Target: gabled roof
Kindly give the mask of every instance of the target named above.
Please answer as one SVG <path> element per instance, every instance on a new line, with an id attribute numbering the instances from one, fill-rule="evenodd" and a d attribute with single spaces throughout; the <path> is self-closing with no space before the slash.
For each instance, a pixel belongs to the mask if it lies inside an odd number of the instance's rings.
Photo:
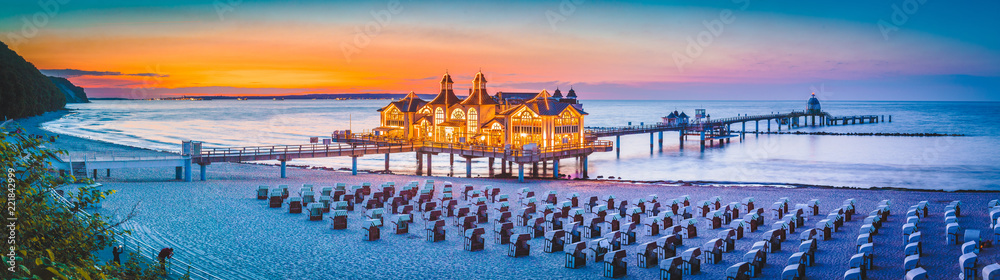
<path id="1" fill-rule="evenodd" d="M 677 118 L 676 112 L 672 112 L 665 118 Z"/>
<path id="2" fill-rule="evenodd" d="M 681 112 L 680 115 L 677 116 L 680 118 L 689 118 L 688 115 L 687 115 L 683 112 Z"/>
<path id="3" fill-rule="evenodd" d="M 493 124 L 494 123 L 498 123 L 502 126 L 506 127 L 505 121 L 506 119 L 502 117 L 498 116 L 497 116 L 484 123 L 480 128 L 487 129 L 491 128 Z"/>
<path id="4" fill-rule="evenodd" d="M 536 114 L 544 116 L 554 116 L 558 115 L 568 108 L 571 108 L 581 114 L 587 115 L 587 113 L 569 103 L 559 102 L 551 99 L 550 96 L 546 90 L 541 90 L 543 91 L 536 95 L 534 99 L 528 101 L 518 107 L 524 106 Z"/>
<path id="5" fill-rule="evenodd" d="M 402 112 L 415 112 L 419 110 L 423 105 L 427 104 L 427 102 L 418 97 L 415 93 L 411 91 L 403 98 L 397 101 L 390 103 L 390 106 L 394 106 Z M 381 111 L 386 108 L 382 108 L 377 111 Z"/>

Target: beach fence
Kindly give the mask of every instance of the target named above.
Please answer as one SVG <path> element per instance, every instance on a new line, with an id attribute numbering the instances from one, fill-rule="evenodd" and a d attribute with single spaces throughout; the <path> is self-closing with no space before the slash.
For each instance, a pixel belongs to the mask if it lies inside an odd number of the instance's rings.
<path id="1" fill-rule="evenodd" d="M 197 263 L 188 258 L 190 254 L 182 251 L 178 251 L 167 263 L 166 269 L 171 278 L 177 278 L 186 275 L 193 279 L 218 279 L 222 280 L 229 279 L 265 279 L 248 272 L 225 269 L 222 274 L 218 269 L 208 269 L 202 266 L 202 263 Z M 158 261 L 155 255 L 159 252 L 162 246 L 155 246 L 126 234 L 120 234 L 116 242 L 123 247 L 124 253 L 131 251 L 140 257 L 146 258 L 150 263 L 157 263 Z M 54 190 L 50 190 L 49 194 L 55 201 L 60 202 L 67 211 L 70 211 L 73 204 L 67 199 Z M 90 218 L 91 214 L 83 210 L 79 210 L 75 214 L 78 218 L 85 219 Z M 116 232 L 121 233 L 121 229 L 114 229 Z M 227 267 L 225 266 L 215 266 L 218 267 Z M 128 223 L 122 225 L 128 226 Z M 209 270 L 215 271 L 210 273 Z"/>

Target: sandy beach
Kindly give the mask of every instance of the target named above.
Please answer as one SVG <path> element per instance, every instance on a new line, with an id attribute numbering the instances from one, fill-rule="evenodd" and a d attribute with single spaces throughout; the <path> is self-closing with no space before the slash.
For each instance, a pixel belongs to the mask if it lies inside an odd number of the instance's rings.
<path id="1" fill-rule="evenodd" d="M 181 182 L 174 179 L 174 168 L 155 168 L 112 170 L 110 178 L 100 171 L 96 181 L 117 192 L 104 203 L 102 213 L 111 213 L 139 202 L 139 214 L 125 227 L 133 231 L 133 237 L 156 247 L 174 247 L 175 259 L 224 279 L 403 279 L 602 279 L 603 264 L 588 262 L 586 268 L 572 269 L 563 267 L 565 253 L 543 253 L 543 238 L 532 239 L 529 257 L 513 258 L 507 256 L 507 245 L 494 244 L 491 224 L 479 224 L 487 229 L 485 251 L 464 252 L 460 229 L 448 223 L 446 241 L 432 243 L 424 240 L 423 223 L 418 218 L 406 235 L 390 234 L 388 226 L 384 227 L 381 241 L 361 242 L 364 214 L 360 208 L 350 213 L 348 230 L 330 230 L 328 220 L 312 222 L 303 214 L 289 214 L 286 206 L 280 209 L 268 208 L 266 201 L 255 198 L 257 186 L 288 185 L 293 197 L 304 183 L 319 187 L 345 183 L 349 186 L 369 182 L 376 186 L 384 182 L 396 182 L 397 188 L 411 181 L 435 180 L 439 197 L 443 182 L 452 182 L 456 187 L 470 183 L 478 190 L 489 184 L 514 198 L 516 190 L 527 187 L 540 196 L 550 191 L 557 191 L 561 201 L 568 193 L 579 193 L 581 198 L 611 195 L 631 202 L 655 193 L 661 201 L 689 194 L 692 203 L 719 195 L 724 204 L 754 197 L 758 207 L 766 207 L 765 224 L 769 227 L 775 220 L 770 217 L 769 206 L 780 198 L 787 197 L 792 205 L 818 198 L 821 216 L 806 216 L 809 228 L 848 198 L 856 199 L 857 214 L 827 241 L 818 241 L 815 266 L 806 268 L 806 279 L 842 279 L 850 257 L 857 251 L 854 243 L 863 219 L 884 199 L 890 199 L 892 214 L 874 238 L 875 248 L 874 268 L 868 274 L 870 279 L 903 279 L 904 245 L 902 231 L 906 209 L 921 201 L 929 201 L 929 216 L 919 222 L 924 251 L 920 263 L 933 279 L 956 278 L 961 271 L 958 261 L 962 246 L 945 244 L 944 208 L 950 201 L 961 200 L 963 207 L 958 222 L 964 229 L 981 229 L 984 238 L 993 239 L 986 202 L 1000 197 L 997 192 L 940 192 L 930 191 L 768 187 L 686 186 L 605 181 L 531 180 L 523 185 L 509 179 L 461 178 L 364 174 L 289 167 L 287 179 L 278 178 L 279 168 L 265 165 L 224 163 L 210 165 L 207 181 Z M 701 273 L 683 279 L 724 279 L 726 268 L 740 261 L 765 230 L 758 230 L 737 241 L 734 252 L 724 253 L 719 264 L 703 264 Z M 53 148 L 77 151 L 109 151 L 157 155 L 161 152 L 60 135 Z M 799 245 L 797 230 L 783 245 L 783 250 L 769 254 L 760 279 L 778 278 L 788 259 Z M 628 279 L 657 279 L 660 268 L 639 268 L 635 266 L 639 244 L 663 237 L 639 235 L 635 244 L 622 247 L 628 252 Z M 31 134 L 53 134 L 36 128 L 40 123 L 62 116 L 63 111 L 17 121 Z M 699 246 L 717 235 L 720 229 L 697 233 L 699 238 L 685 239 L 678 252 Z M 998 261 L 998 248 L 982 248 L 976 270 Z"/>

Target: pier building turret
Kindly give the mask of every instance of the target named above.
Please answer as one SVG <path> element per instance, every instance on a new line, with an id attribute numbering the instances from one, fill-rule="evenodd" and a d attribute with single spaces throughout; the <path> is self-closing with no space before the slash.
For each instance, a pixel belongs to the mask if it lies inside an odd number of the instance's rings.
<path id="1" fill-rule="evenodd" d="M 816 97 L 814 92 L 812 95 L 810 99 L 808 100 L 806 114 L 821 114 L 822 110 L 821 111 L 821 106 L 819 101 Z"/>

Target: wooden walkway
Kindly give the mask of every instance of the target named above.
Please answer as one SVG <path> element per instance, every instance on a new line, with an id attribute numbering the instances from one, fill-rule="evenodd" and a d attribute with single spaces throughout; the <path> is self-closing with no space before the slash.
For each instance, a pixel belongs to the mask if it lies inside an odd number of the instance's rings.
<path id="1" fill-rule="evenodd" d="M 452 162 L 455 155 L 466 158 L 489 158 L 490 174 L 495 159 L 500 159 L 504 170 L 518 164 L 519 178 L 523 181 L 523 165 L 553 162 L 557 169 L 559 159 L 576 158 L 582 160 L 586 175 L 587 156 L 595 152 L 620 151 L 620 137 L 625 135 L 649 133 L 651 153 L 653 148 L 654 133 L 660 132 L 660 145 L 662 149 L 663 131 L 680 131 L 681 148 L 686 135 L 700 135 L 703 150 L 706 143 L 723 142 L 735 136 L 730 128 L 731 124 L 744 124 L 740 134 L 741 140 L 746 130 L 746 122 L 756 122 L 754 131 L 759 131 L 760 121 L 765 121 L 769 132 L 772 120 L 777 122 L 779 131 L 783 125 L 789 128 L 800 127 L 800 118 L 804 118 L 803 124 L 808 124 L 811 116 L 813 125 L 829 125 L 879 122 L 879 116 L 873 115 L 834 117 L 824 112 L 809 114 L 803 111 L 789 113 L 730 117 L 680 125 L 668 125 L 662 124 L 615 127 L 587 127 L 584 132 L 588 143 L 558 146 L 535 150 L 508 149 L 488 146 L 390 139 L 370 135 L 347 138 L 333 138 L 331 144 L 314 144 L 205 148 L 194 148 L 192 152 L 183 153 L 179 156 L 149 157 L 123 157 L 96 155 L 78 160 L 71 157 L 53 163 L 54 168 L 86 176 L 87 170 L 93 170 L 96 179 L 98 169 L 107 169 L 110 177 L 110 169 L 146 167 L 176 167 L 176 178 L 191 181 L 192 164 L 199 164 L 201 171 L 201 180 L 206 180 L 206 166 L 220 162 L 243 162 L 269 160 L 278 160 L 281 164 L 281 178 L 285 177 L 287 161 L 297 159 L 335 157 L 352 157 L 352 174 L 357 174 L 357 156 L 385 154 L 386 170 L 389 170 L 389 154 L 416 152 L 419 176 L 424 155 L 427 155 L 427 171 L 431 172 L 431 155 L 442 154 L 452 154 Z M 467 160 L 466 176 L 471 176 L 471 161 Z M 615 136 L 617 141 L 596 140 L 597 138 Z"/>
<path id="2" fill-rule="evenodd" d="M 606 137 L 659 132 L 668 131 L 691 131 L 714 130 L 723 127 L 727 127 L 732 124 L 740 123 L 764 121 L 779 120 L 787 120 L 795 118 L 815 116 L 825 118 L 830 118 L 829 113 L 813 114 L 808 114 L 800 111 L 783 114 L 774 114 L 732 117 L 717 119 L 712 119 L 705 122 L 691 123 L 684 125 L 673 125 L 657 124 L 637 126 L 607 127 L 589 127 L 585 130 L 588 136 L 597 137 Z"/>

